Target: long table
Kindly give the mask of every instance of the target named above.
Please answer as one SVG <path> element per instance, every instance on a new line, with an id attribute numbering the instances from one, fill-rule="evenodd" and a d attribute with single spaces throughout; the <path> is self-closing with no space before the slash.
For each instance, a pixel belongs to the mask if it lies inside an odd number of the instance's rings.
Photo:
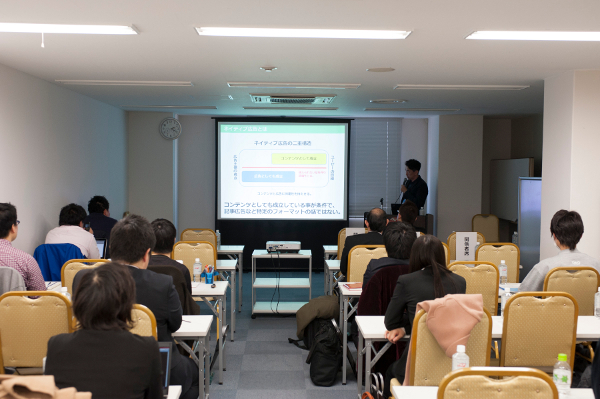
<path id="1" fill-rule="evenodd" d="M 171 335 L 189 352 L 199 368 L 199 391 L 203 393 L 201 397 L 203 399 L 208 398 L 209 394 L 210 376 L 210 356 L 208 356 L 211 325 L 214 317 L 210 315 L 196 315 L 198 316 L 184 315 L 180 328 Z M 186 339 L 190 339 L 197 342 L 195 351 L 182 341 Z M 171 394 L 171 389 L 169 389 L 169 398 Z M 181 386 L 178 391 L 181 393 Z M 197 356 L 195 352 L 198 352 Z"/>
<path id="2" fill-rule="evenodd" d="M 391 389 L 394 399 L 437 399 L 438 387 L 424 386 L 396 386 Z M 578 388 L 579 389 L 571 389 L 570 392 L 569 399 L 594 399 L 594 394 L 591 388 L 582 389 Z M 507 396 L 510 393 L 506 392 Z"/>
<path id="3" fill-rule="evenodd" d="M 358 373 L 358 381 L 361 381 L 362 369 L 362 356 L 366 355 L 365 370 L 365 391 L 370 391 L 371 368 L 381 356 L 392 345 L 389 342 L 375 354 L 371 343 L 375 342 L 388 341 L 385 337 L 386 328 L 384 322 L 385 316 L 356 316 L 356 320 L 359 332 L 359 341 L 357 357 Z M 576 337 L 578 342 L 593 340 L 598 340 L 600 337 L 600 320 L 594 316 L 578 316 Z M 503 316 L 492 316 L 492 339 L 502 339 L 503 327 Z M 360 398 L 362 391 L 361 384 L 357 383 L 358 395 Z M 373 352 L 376 357 L 371 358 Z"/>
<path id="4" fill-rule="evenodd" d="M 238 312 L 241 312 L 241 308 L 243 299 L 243 273 L 243 257 L 244 245 L 221 245 L 217 247 L 217 255 L 226 255 L 229 259 L 233 260 L 237 260 L 238 274 L 239 278 L 238 291 L 237 299 L 238 297 L 237 308 Z M 232 292 L 232 300 L 231 304 L 232 308 L 236 308 L 235 307 L 234 299 L 235 297 Z M 231 290 L 235 289 L 234 285 Z M 232 339 L 233 341 L 233 334 Z M 233 329 L 233 323 L 232 326 Z"/>
<path id="5" fill-rule="evenodd" d="M 231 301 L 230 311 L 231 315 L 231 335 L 230 337 L 231 341 L 234 341 L 234 335 L 236 327 L 236 281 L 237 283 L 236 275 L 236 271 L 240 260 L 234 259 L 228 259 L 226 260 L 217 260 L 217 266 L 216 270 L 224 281 L 228 281 L 230 283 Z"/>

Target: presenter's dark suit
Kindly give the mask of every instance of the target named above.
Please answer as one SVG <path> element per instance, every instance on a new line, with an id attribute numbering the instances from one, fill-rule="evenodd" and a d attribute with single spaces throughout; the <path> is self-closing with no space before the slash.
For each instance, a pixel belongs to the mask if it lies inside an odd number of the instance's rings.
<path id="1" fill-rule="evenodd" d="M 348 237 L 346 239 L 340 263 L 340 269 L 344 276 L 347 276 L 348 262 L 349 253 L 352 248 L 357 245 L 383 245 L 383 238 L 381 233 L 377 232 L 371 232 L 364 234 L 360 234 Z"/>
<path id="2" fill-rule="evenodd" d="M 403 195 L 402 200 L 402 204 L 405 200 L 409 200 L 417 205 L 418 209 L 424 207 L 425 202 L 428 195 L 428 187 L 426 182 L 419 175 L 415 181 L 409 181 L 406 186 L 407 190 Z"/>
<path id="3" fill-rule="evenodd" d="M 182 322 L 182 310 L 180 300 L 174 286 L 172 277 L 156 273 L 149 270 L 141 269 L 131 266 L 127 266 L 136 284 L 136 302 L 147 307 L 153 312 L 157 323 L 158 341 L 165 342 L 171 341 L 175 345 L 172 333 L 178 330 Z M 182 356 L 177 349 L 173 351 L 171 370 L 172 370 L 170 385 L 182 385 L 182 398 L 197 398 L 199 394 L 199 369 L 192 359 Z M 81 277 L 87 270 L 82 270 L 76 274 L 73 284 L 74 292 Z"/>

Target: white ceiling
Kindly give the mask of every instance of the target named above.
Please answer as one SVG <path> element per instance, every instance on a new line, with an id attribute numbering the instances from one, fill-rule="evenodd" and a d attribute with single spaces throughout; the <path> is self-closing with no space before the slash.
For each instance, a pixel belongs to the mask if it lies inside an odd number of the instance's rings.
<path id="1" fill-rule="evenodd" d="M 40 34 L 0 33 L 0 63 L 52 82 L 61 79 L 193 81 L 194 87 L 67 86 L 72 90 L 112 105 L 217 105 L 217 110 L 174 110 L 181 114 L 232 115 L 268 115 L 352 117 L 410 117 L 440 114 L 423 112 L 364 112 L 367 107 L 396 108 L 460 108 L 454 113 L 512 116 L 540 113 L 543 109 L 543 79 L 571 69 L 600 69 L 600 42 L 566 42 L 476 41 L 463 39 L 474 30 L 531 30 L 600 31 L 600 2 L 596 0 L 505 0 L 500 2 L 488 0 L 371 0 L 219 0 L 179 0 L 161 1 L 139 0 L 54 0 L 3 0 L 0 9 L 0 22 L 134 25 L 141 34 L 129 36 L 90 35 L 46 35 L 43 49 Z M 413 30 L 406 40 L 301 39 L 201 37 L 193 29 L 198 26 Z M 252 106 L 248 93 L 309 93 L 338 95 L 331 106 L 338 107 L 338 111 L 249 111 L 241 107 Z M 234 89 L 227 86 L 226 81 L 361 83 L 357 90 Z M 531 85 L 523 91 L 440 91 L 392 90 L 396 84 L 444 84 Z M 369 99 L 405 99 L 409 102 L 399 105 L 371 105 Z M 387 73 L 368 73 L 366 68 L 393 67 L 396 71 Z M 260 71 L 260 66 L 274 66 L 279 69 L 271 73 Z"/>

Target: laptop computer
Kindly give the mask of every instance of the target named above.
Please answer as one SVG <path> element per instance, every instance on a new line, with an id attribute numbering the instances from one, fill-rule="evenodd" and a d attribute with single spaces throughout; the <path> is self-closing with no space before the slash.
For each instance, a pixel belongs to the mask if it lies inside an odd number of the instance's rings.
<path id="1" fill-rule="evenodd" d="M 170 375 L 172 352 L 172 342 L 158 342 L 161 359 L 161 367 L 162 365 L 161 374 L 161 384 L 163 388 L 163 398 L 167 398 L 170 382 Z"/>
<path id="2" fill-rule="evenodd" d="M 106 254 L 106 239 L 104 238 L 96 238 L 96 241 L 100 256 L 100 258 L 104 259 Z"/>

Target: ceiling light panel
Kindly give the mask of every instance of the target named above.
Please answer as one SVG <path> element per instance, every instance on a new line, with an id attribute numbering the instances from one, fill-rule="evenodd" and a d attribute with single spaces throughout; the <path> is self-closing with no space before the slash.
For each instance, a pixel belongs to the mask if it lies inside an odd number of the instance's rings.
<path id="1" fill-rule="evenodd" d="M 481 40 L 519 40 L 542 41 L 600 41 L 600 32 L 571 32 L 549 31 L 477 31 L 466 37 L 466 39 Z"/>
<path id="2" fill-rule="evenodd" d="M 460 111 L 460 109 L 451 109 L 431 108 L 365 108 L 365 111 L 383 111 L 406 112 L 453 112 Z"/>
<path id="3" fill-rule="evenodd" d="M 258 107 L 247 106 L 242 107 L 246 110 L 269 110 L 273 111 L 286 110 L 300 110 L 323 111 L 335 111 L 339 108 L 335 107 L 277 107 L 279 106 L 264 107 L 256 106 Z"/>
<path id="4" fill-rule="evenodd" d="M 254 37 L 294 38 L 327 38 L 350 39 L 405 39 L 410 35 L 411 31 L 366 30 L 346 30 L 324 29 L 285 29 L 263 28 L 244 28 L 222 27 L 197 27 L 196 30 L 199 35 L 206 36 Z"/>
<path id="5" fill-rule="evenodd" d="M 282 88 L 305 89 L 356 89 L 360 87 L 360 84 L 336 83 L 303 83 L 281 82 L 227 82 L 227 86 L 234 88 Z"/>
<path id="6" fill-rule="evenodd" d="M 531 87 L 528 85 L 432 85 L 410 84 L 399 84 L 394 87 L 394 89 L 405 90 L 521 90 Z"/>
<path id="7" fill-rule="evenodd" d="M 96 85 L 119 86 L 151 86 L 174 87 L 188 87 L 193 86 L 192 82 L 186 81 L 143 81 L 99 80 L 54 80 L 58 83 L 61 83 L 67 85 Z"/>
<path id="8" fill-rule="evenodd" d="M 134 26 L 100 25 L 75 25 L 53 24 L 14 23 L 0 23 L 0 32 L 27 33 L 49 33 L 72 34 L 97 34 L 120 35 L 134 35 L 138 33 Z"/>
<path id="9" fill-rule="evenodd" d="M 126 108 L 144 108 L 159 109 L 163 108 L 168 109 L 209 109 L 214 110 L 218 108 L 215 106 L 196 106 L 174 105 L 121 105 L 121 107 Z"/>

